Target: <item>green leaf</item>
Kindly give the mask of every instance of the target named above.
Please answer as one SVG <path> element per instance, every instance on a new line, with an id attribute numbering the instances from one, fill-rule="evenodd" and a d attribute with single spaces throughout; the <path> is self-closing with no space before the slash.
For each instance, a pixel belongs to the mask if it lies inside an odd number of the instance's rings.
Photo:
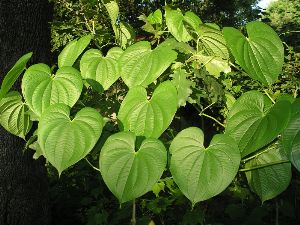
<path id="1" fill-rule="evenodd" d="M 202 24 L 202 21 L 201 20 L 197 15 L 190 11 L 189 11 L 185 13 L 184 18 L 184 22 L 188 24 L 190 26 L 195 30 L 199 29 L 200 24 Z"/>
<path id="2" fill-rule="evenodd" d="M 175 37 L 177 41 L 182 42 L 187 42 L 191 40 L 192 38 L 184 25 L 184 16 L 180 10 L 173 10 L 169 8 L 166 8 L 165 15 L 166 20 L 166 24 L 170 33 Z M 188 19 L 190 18 L 189 16 Z"/>
<path id="3" fill-rule="evenodd" d="M 273 106 L 271 100 L 258 91 L 250 91 L 245 93 L 235 102 L 230 111 L 227 120 L 225 132 L 237 141 L 242 157 L 243 157 L 265 146 L 274 140 L 285 128 L 289 122 L 291 111 L 291 104 L 287 101 L 278 101 Z"/>
<path id="4" fill-rule="evenodd" d="M 255 21 L 256 22 L 251 22 L 246 25 L 247 32 L 248 34 L 248 38 L 246 37 L 239 31 L 234 28 L 227 27 L 223 29 L 224 36 L 229 47 L 238 64 L 247 72 L 250 77 L 261 82 L 266 85 L 270 85 L 276 81 L 281 71 L 283 65 L 284 59 L 284 50 L 283 45 L 280 39 L 276 33 L 272 28 L 265 24 L 261 22 Z"/>
<path id="5" fill-rule="evenodd" d="M 114 29 L 115 31 L 116 39 L 119 45 L 120 46 L 124 49 L 128 46 L 132 44 L 134 41 L 135 37 L 135 33 L 133 28 L 128 23 L 124 22 L 120 22 L 118 26 Z"/>
<path id="6" fill-rule="evenodd" d="M 200 201 L 206 200 L 222 192 L 232 181 L 237 174 L 240 163 L 240 155 L 238 147 L 234 140 L 230 137 L 228 135 L 220 134 L 214 136 L 208 148 L 203 147 L 204 135 L 201 129 L 195 127 L 191 127 L 182 131 L 175 137 L 170 146 L 171 160 L 170 170 L 175 182 L 176 182 L 183 194 L 191 201 L 193 205 Z"/>
<path id="7" fill-rule="evenodd" d="M 188 100 L 190 95 L 192 94 L 192 89 L 190 88 L 196 84 L 188 78 L 188 73 L 183 69 L 179 69 L 175 71 L 174 70 L 174 74 L 170 75 L 173 79 L 172 80 L 172 84 L 176 87 L 178 96 L 178 107 L 187 105 L 186 104 L 187 99 Z"/>
<path id="8" fill-rule="evenodd" d="M 166 166 L 167 160 L 167 153 L 165 147 L 159 140 L 150 138 L 143 140 L 139 147 L 137 144 L 137 138 L 132 132 L 121 132 L 112 135 L 108 138 L 101 150 L 100 157 L 100 169 L 104 181 L 110 190 L 118 199 L 122 203 L 132 200 L 139 197 L 152 190 L 153 185 L 159 180 Z"/>
<path id="9" fill-rule="evenodd" d="M 30 131 L 32 124 L 29 115 L 26 114 L 27 108 L 27 106 L 23 103 L 22 98 L 22 97 L 18 92 L 14 91 L 7 93 L 4 97 L 0 102 L 0 124 L 9 132 L 24 139 L 25 139 L 25 135 Z"/>
<path id="10" fill-rule="evenodd" d="M 227 47 L 226 42 L 222 33 L 220 30 L 207 25 L 208 24 L 201 24 L 199 29 L 198 30 L 198 38 L 199 46 L 206 54 L 210 56 L 214 56 L 218 57 L 222 59 L 228 59 L 229 57 L 229 52 Z"/>
<path id="11" fill-rule="evenodd" d="M 110 2 L 104 4 L 104 6 L 105 6 L 111 20 L 111 23 L 115 26 L 118 19 L 119 13 L 119 7 L 116 1 L 110 0 L 112 1 L 108 1 Z"/>
<path id="12" fill-rule="evenodd" d="M 287 188 L 290 183 L 291 177 L 291 163 L 284 163 L 263 167 L 262 166 L 273 163 L 282 161 L 287 159 L 280 154 L 280 147 L 278 143 L 274 143 L 263 150 L 263 153 L 254 158 L 250 160 L 245 164 L 245 168 L 262 167 L 250 171 L 246 172 L 246 176 L 251 190 L 257 194 L 261 198 L 262 202 L 271 199 L 275 197 L 281 193 Z"/>
<path id="13" fill-rule="evenodd" d="M 32 52 L 31 52 L 22 56 L 14 65 L 5 76 L 1 85 L 0 92 L 0 101 L 6 94 L 10 89 L 16 81 L 20 75 L 24 70 L 27 63 L 30 59 L 32 56 Z"/>
<path id="14" fill-rule="evenodd" d="M 152 13 L 147 17 L 148 21 L 152 24 L 162 24 L 162 13 L 160 9 L 157 9 L 156 11 Z"/>
<path id="15" fill-rule="evenodd" d="M 91 40 L 91 36 L 89 35 L 83 37 L 78 40 L 74 40 L 67 44 L 67 45 L 58 56 L 58 66 L 59 68 L 68 66 L 72 67 L 76 60 L 81 54 L 84 50 L 89 44 Z"/>
<path id="16" fill-rule="evenodd" d="M 95 109 L 86 107 L 82 109 L 78 112 L 73 120 L 69 119 L 70 109 L 66 104 L 59 103 L 49 107 L 43 114 L 38 125 L 38 143 L 46 159 L 58 170 L 59 174 L 64 170 L 85 157 L 93 148 L 100 136 L 104 125 L 104 122 L 102 117 Z"/>
<path id="17" fill-rule="evenodd" d="M 177 53 L 169 47 L 165 46 L 161 48 L 159 46 L 155 49 L 151 51 L 151 46 L 149 42 L 142 41 L 133 45 L 126 49 L 122 55 L 119 60 L 119 66 L 121 70 L 121 76 L 127 86 L 131 88 L 135 86 L 140 85 L 145 87 L 156 80 L 171 64 L 177 57 Z"/>
<path id="18" fill-rule="evenodd" d="M 97 81 L 103 88 L 105 90 L 109 89 L 109 88 L 120 76 L 119 68 L 117 61 L 123 51 L 121 48 L 116 47 L 109 50 L 106 57 L 103 57 L 100 51 L 96 49 L 91 49 L 84 53 L 80 62 L 80 66 L 81 74 L 84 79 Z"/>
<path id="19" fill-rule="evenodd" d="M 75 69 L 71 67 L 63 67 L 58 70 L 55 76 L 51 75 L 51 71 L 49 67 L 44 64 L 36 64 L 28 68 L 24 75 L 22 82 L 22 92 L 26 102 L 30 109 L 39 117 L 46 108 L 53 104 L 58 103 L 63 103 L 68 105 L 71 107 L 75 104 L 80 96 L 83 86 L 82 78 L 79 72 Z"/>
<path id="20" fill-rule="evenodd" d="M 167 129 L 174 117 L 177 107 L 178 100 L 177 99 L 177 92 L 175 88 L 170 81 L 167 81 L 162 83 L 157 87 L 153 93 L 152 98 L 148 101 L 147 93 L 146 89 L 140 86 L 135 87 L 130 89 L 121 105 L 118 115 L 118 118 L 121 124 L 120 125 L 121 129 L 134 132 L 138 136 L 143 136 L 148 137 L 157 138 Z"/>
<path id="21" fill-rule="evenodd" d="M 143 27 L 141 28 L 147 32 L 154 34 L 158 33 L 157 32 L 153 25 L 150 22 L 147 17 L 148 16 L 142 15 L 141 15 L 137 18 L 140 20 L 146 23 L 142 26 Z"/>
<path id="22" fill-rule="evenodd" d="M 298 98 L 293 102 L 292 107 L 292 114 L 291 119 L 288 125 L 282 134 L 282 136 L 281 140 L 283 149 L 289 159 L 298 171 L 300 171 L 300 119 L 300 99 Z"/>
<path id="23" fill-rule="evenodd" d="M 196 54 L 191 57 L 196 60 L 200 63 L 204 65 L 207 71 L 210 74 L 217 78 L 219 78 L 219 77 L 222 72 L 226 74 L 230 72 L 231 72 L 231 68 L 227 60 L 224 60 L 218 57 L 212 56 L 207 56 L 200 54 Z"/>

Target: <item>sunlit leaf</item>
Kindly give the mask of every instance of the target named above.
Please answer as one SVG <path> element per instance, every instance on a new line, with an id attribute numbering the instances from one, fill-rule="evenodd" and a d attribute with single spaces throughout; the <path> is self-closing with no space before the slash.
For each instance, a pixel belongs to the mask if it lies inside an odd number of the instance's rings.
<path id="1" fill-rule="evenodd" d="M 101 150 L 100 157 L 100 163 L 99 163 L 102 176 L 106 184 L 112 193 L 119 199 L 120 203 L 132 200 L 139 197 L 152 190 L 153 185 L 159 180 L 166 166 L 167 160 L 167 153 L 165 147 L 159 140 L 151 138 L 144 140 L 139 144 L 137 138 L 132 132 L 121 132 L 112 135 L 107 139 Z"/>
<path id="2" fill-rule="evenodd" d="M 129 88 L 140 85 L 145 87 L 156 80 L 171 64 L 177 57 L 177 53 L 167 46 L 162 47 L 158 47 L 152 51 L 150 43 L 145 41 L 141 41 L 133 45 L 126 49 L 122 55 L 119 60 L 119 64 L 121 71 L 121 76 L 125 83 Z"/>
<path id="3" fill-rule="evenodd" d="M 25 139 L 25 135 L 30 131 L 32 124 L 32 120 L 31 122 L 29 115 L 25 113 L 28 109 L 27 107 L 22 100 L 22 97 L 18 92 L 15 91 L 7 93 L 4 97 L 0 102 L 0 123 L 5 129 L 11 133 L 24 139 Z"/>
<path id="4" fill-rule="evenodd" d="M 83 37 L 78 40 L 74 40 L 67 44 L 67 45 L 58 56 L 58 64 L 59 68 L 69 66 L 73 66 L 73 65 L 77 59 L 81 54 L 84 50 L 89 44 L 91 40 L 91 36 L 89 35 Z"/>
<path id="5" fill-rule="evenodd" d="M 26 103 L 33 112 L 39 117 L 46 108 L 53 104 L 58 103 L 64 103 L 72 107 L 77 101 L 80 96 L 83 86 L 82 78 L 79 72 L 75 69 L 71 67 L 62 67 L 56 72 L 55 76 L 51 75 L 51 70 L 47 65 L 43 64 L 35 64 L 26 71 L 22 80 L 22 92 L 25 99 Z"/>
<path id="6" fill-rule="evenodd" d="M 266 85 L 270 85 L 276 81 L 282 69 L 283 64 L 284 60 L 284 50 L 283 45 L 280 39 L 276 33 L 272 28 L 267 25 L 263 23 L 258 21 L 254 21 L 247 24 L 246 26 L 248 37 L 246 37 L 238 30 L 234 28 L 228 27 L 224 28 L 223 31 L 226 41 L 231 51 L 237 62 L 248 74 L 252 78 L 261 82 Z"/>
<path id="7" fill-rule="evenodd" d="M 166 8 L 165 14 L 166 22 L 167 27 L 171 34 L 175 37 L 177 41 L 182 42 L 187 42 L 191 40 L 192 38 L 184 25 L 184 16 L 180 10 L 173 10 L 169 8 Z"/>
<path id="8" fill-rule="evenodd" d="M 203 131 L 193 126 L 182 131 L 175 137 L 170 146 L 171 160 L 170 170 L 175 181 L 185 196 L 191 201 L 193 205 L 200 201 L 203 201 L 216 195 L 223 191 L 232 181 L 237 174 L 240 163 L 240 155 L 238 147 L 234 140 L 227 135 L 221 134 L 214 136 L 208 148 L 203 147 L 204 137 Z"/>
<path id="9" fill-rule="evenodd" d="M 32 56 L 32 52 L 31 52 L 22 56 L 14 65 L 5 76 L 1 85 L 0 92 L 0 102 L 2 98 L 3 98 L 13 85 L 24 70 L 27 63 L 30 59 Z"/>
<path id="10" fill-rule="evenodd" d="M 81 74 L 83 78 L 89 80 L 93 80 L 97 82 L 102 86 L 103 90 L 107 90 L 120 76 L 120 74 L 117 60 L 123 52 L 122 48 L 114 47 L 109 50 L 105 58 L 98 49 L 91 49 L 84 53 L 80 62 L 80 66 Z"/>
<path id="11" fill-rule="evenodd" d="M 226 128 L 225 133 L 231 136 L 237 141 L 242 157 L 243 157 L 265 146 L 274 140 L 285 128 L 289 122 L 291 111 L 291 104 L 287 101 L 278 101 L 274 106 L 268 97 L 257 91 L 251 91 L 243 94 L 234 104 L 231 109 L 227 118 Z"/>
<path id="12" fill-rule="evenodd" d="M 60 175 L 64 169 L 66 169 L 85 157 L 93 148 L 101 134 L 104 123 L 102 116 L 94 109 L 87 107 L 80 110 L 76 115 L 74 119 L 70 120 L 70 108 L 64 104 L 59 103 L 51 106 L 43 113 L 38 126 L 38 143 L 46 159 L 57 169 Z"/>
<path id="13" fill-rule="evenodd" d="M 168 127 L 173 119 L 174 116 L 177 109 L 178 100 L 177 99 L 177 92 L 175 88 L 170 81 L 167 81 L 162 83 L 157 87 L 153 93 L 152 97 L 149 101 L 146 89 L 140 86 L 130 89 L 122 103 L 118 115 L 118 117 L 120 124 L 121 129 L 134 132 L 137 136 L 143 136 L 147 137 L 158 138 Z"/>

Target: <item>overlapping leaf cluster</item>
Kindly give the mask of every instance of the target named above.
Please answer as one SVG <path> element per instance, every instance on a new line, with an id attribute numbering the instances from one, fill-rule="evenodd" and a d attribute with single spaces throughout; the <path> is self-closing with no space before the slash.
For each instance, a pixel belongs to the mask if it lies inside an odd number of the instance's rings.
<path id="1" fill-rule="evenodd" d="M 214 79 L 231 71 L 232 65 L 237 64 L 252 78 L 258 81 L 267 88 L 278 78 L 283 62 L 283 46 L 276 33 L 268 26 L 260 22 L 251 22 L 246 25 L 248 38 L 234 28 L 220 29 L 217 25 L 203 22 L 192 12 L 183 13 L 178 9 L 166 8 L 164 15 L 161 11 L 156 11 L 147 17 L 143 17 L 148 29 L 151 24 L 165 24 L 172 37 L 153 47 L 150 42 L 143 41 L 132 44 L 121 26 L 116 25 L 118 12 L 116 2 L 110 2 L 105 5 L 109 13 L 119 46 L 111 48 L 105 55 L 98 49 L 85 50 L 92 39 L 89 35 L 68 44 L 58 57 L 58 68 L 56 72 L 45 64 L 35 64 L 27 69 L 22 79 L 22 94 L 15 92 L 8 92 L 14 82 L 22 72 L 30 55 L 23 56 L 8 74 L 1 87 L 0 116 L 0 124 L 10 132 L 25 139 L 34 121 L 38 121 L 37 140 L 32 146 L 41 154 L 61 173 L 66 169 L 85 157 L 94 148 L 100 137 L 106 121 L 95 108 L 85 106 L 73 114 L 74 107 L 80 100 L 83 91 L 86 87 L 96 89 L 100 92 L 108 91 L 115 82 L 123 82 L 127 87 L 127 94 L 121 101 L 120 109 L 116 112 L 119 131 L 109 137 L 101 148 L 99 162 L 101 174 L 107 186 L 121 203 L 137 198 L 150 191 L 159 180 L 166 169 L 170 171 L 174 180 L 184 195 L 194 204 L 208 199 L 224 191 L 235 178 L 238 172 L 245 172 L 251 189 L 265 201 L 278 195 L 288 186 L 291 178 L 291 163 L 299 170 L 300 161 L 299 157 L 299 101 L 292 98 L 280 98 L 273 100 L 267 92 L 264 94 L 255 90 L 244 93 L 237 100 L 233 99 L 225 124 L 225 132 L 215 135 L 208 147 L 204 147 L 204 134 L 200 128 L 192 127 L 183 130 L 172 140 L 169 148 L 160 138 L 170 125 L 179 107 L 184 106 L 197 86 L 193 79 L 201 69 L 205 69 Z M 171 155 L 169 165 L 167 169 L 168 151 Z M 231 53 L 236 61 L 230 58 Z"/>

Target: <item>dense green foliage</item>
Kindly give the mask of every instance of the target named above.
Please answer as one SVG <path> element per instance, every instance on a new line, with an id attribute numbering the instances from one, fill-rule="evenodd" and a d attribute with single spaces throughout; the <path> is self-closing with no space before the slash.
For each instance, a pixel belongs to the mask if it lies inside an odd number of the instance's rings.
<path id="1" fill-rule="evenodd" d="M 255 5 L 259 0 L 227 0 L 224 5 L 224 1 L 216 0 L 207 0 L 203 1 L 197 0 L 191 0 L 183 1 L 171 0 L 165 1 L 159 0 L 124 0 L 118 1 L 120 14 L 118 18 L 119 27 L 127 27 L 131 25 L 134 29 L 138 39 L 149 39 L 141 28 L 143 24 L 144 17 L 157 9 L 163 10 L 165 3 L 166 2 L 176 8 L 180 8 L 184 11 L 192 11 L 199 15 L 202 20 L 206 22 L 213 21 L 221 25 L 234 26 L 240 25 L 258 18 L 259 10 Z M 50 0 L 54 5 L 54 16 L 52 24 L 52 41 L 53 51 L 58 52 L 62 50 L 63 46 L 72 40 L 90 33 L 94 34 L 93 42 L 99 49 L 116 41 L 111 34 L 116 29 L 111 26 L 111 22 L 103 2 L 109 2 L 105 0 Z M 156 23 L 154 26 L 156 30 L 162 27 Z"/>
<path id="2" fill-rule="evenodd" d="M 99 7 L 106 10 L 110 36 L 106 41 L 100 41 L 93 27 L 84 37 L 72 41 L 58 54 L 58 69 L 42 64 L 32 65 L 26 70 L 22 79 L 22 96 L 17 92 L 8 92 L 0 103 L 0 121 L 2 126 L 12 133 L 28 140 L 27 146 L 36 150 L 35 157 L 44 156 L 66 182 L 54 181 L 59 184 L 69 186 L 81 199 L 80 208 L 86 215 L 76 219 L 91 224 L 128 224 L 130 219 L 128 201 L 133 200 L 134 211 L 138 207 L 138 224 L 148 224 L 152 218 L 156 223 L 169 224 L 261 224 L 270 223 L 273 219 L 265 220 L 269 212 L 265 206 L 271 206 L 269 210 L 275 210 L 277 223 L 280 209 L 277 202 L 275 209 L 268 201 L 280 195 L 291 183 L 293 164 L 296 178 L 299 173 L 298 124 L 299 116 L 297 90 L 279 85 L 284 75 L 280 75 L 284 60 L 284 47 L 274 30 L 262 22 L 249 22 L 244 33 L 232 27 L 219 28 L 217 24 L 205 23 L 193 12 L 166 5 L 165 11 L 157 10 L 141 17 L 144 31 L 152 34 L 147 42 L 134 39 L 134 30 L 121 15 L 121 9 L 115 1 L 98 2 Z M 191 107 L 198 111 L 193 126 L 189 126 L 181 112 Z M 250 190 L 260 197 L 265 207 L 254 207 L 257 202 Z M 27 137 L 33 121 L 39 124 L 32 137 Z M 87 164 L 101 174 L 101 178 L 90 175 Z M 13 81 L 2 85 L 0 91 L 7 92 Z M 289 219 L 285 222 L 293 221 L 293 213 L 282 216 Z M 73 199 L 71 195 L 62 196 L 56 193 L 57 198 Z M 251 208 L 252 219 L 246 218 L 246 212 Z M 8 73 L 7 77 L 18 77 L 21 70 L 12 75 Z M 24 67 L 22 60 L 17 62 L 15 69 L 21 63 L 22 71 Z M 291 204 L 284 200 L 280 207 Z M 122 204 L 122 210 L 118 210 L 118 201 Z M 133 213 L 132 225 L 137 217 Z M 284 80 L 290 83 L 294 77 Z M 223 203 L 216 208 L 218 200 Z M 94 167 L 99 159 L 99 168 Z M 117 197 L 112 199 L 110 191 Z M 246 206 L 241 203 L 247 200 Z M 50 165 L 50 173 L 54 172 Z M 189 212 L 191 205 L 194 210 Z"/>

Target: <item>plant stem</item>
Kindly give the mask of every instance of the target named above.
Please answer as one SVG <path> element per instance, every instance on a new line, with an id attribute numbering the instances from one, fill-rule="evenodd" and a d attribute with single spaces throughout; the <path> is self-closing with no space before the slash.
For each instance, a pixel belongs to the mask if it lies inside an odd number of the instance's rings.
<path id="1" fill-rule="evenodd" d="M 278 161 L 270 163 L 265 164 L 257 166 L 256 166 L 249 168 L 240 169 L 239 171 L 241 172 L 245 172 L 258 169 L 270 166 L 275 165 L 286 163 L 288 163 L 291 161 L 287 160 L 282 160 Z"/>
<path id="2" fill-rule="evenodd" d="M 135 199 L 133 199 L 133 203 L 132 214 L 132 220 L 131 221 L 132 225 L 136 225 L 136 204 Z"/>
<path id="3" fill-rule="evenodd" d="M 264 90 L 265 93 L 272 102 L 274 105 L 275 103 L 275 102 L 273 98 L 271 97 L 267 91 L 268 90 Z"/>
<path id="4" fill-rule="evenodd" d="M 100 169 L 99 169 L 92 165 L 92 164 L 86 157 L 85 159 L 90 166 L 95 170 L 99 172 L 101 172 Z"/>
<path id="5" fill-rule="evenodd" d="M 241 161 L 243 163 L 244 163 L 254 158 L 255 158 L 260 155 L 270 150 L 271 149 L 266 149 L 262 151 L 257 153 L 258 154 L 256 154 Z"/>
<path id="6" fill-rule="evenodd" d="M 199 114 L 199 116 L 204 116 L 213 120 L 220 125 L 225 128 L 225 125 L 223 124 L 219 121 L 213 117 L 202 112 L 202 113 Z"/>

